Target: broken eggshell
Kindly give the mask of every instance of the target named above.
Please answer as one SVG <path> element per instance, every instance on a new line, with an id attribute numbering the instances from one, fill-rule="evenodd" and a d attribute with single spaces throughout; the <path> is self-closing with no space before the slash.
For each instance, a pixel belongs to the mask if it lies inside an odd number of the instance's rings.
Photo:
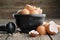
<path id="1" fill-rule="evenodd" d="M 28 9 L 24 9 L 20 11 L 20 14 L 30 14 L 29 10 Z"/>
<path id="2" fill-rule="evenodd" d="M 43 24 L 42 25 L 46 27 L 50 25 L 49 24 L 48 22 L 43 22 Z"/>
<path id="3" fill-rule="evenodd" d="M 58 30 L 60 33 L 60 25 L 57 25 Z"/>
<path id="4" fill-rule="evenodd" d="M 31 37 L 35 37 L 39 35 L 39 33 L 37 31 L 33 30 L 29 32 L 29 34 Z"/>
<path id="5" fill-rule="evenodd" d="M 35 8 L 37 7 L 33 6 L 27 4 L 25 8 L 29 10 L 30 11 L 37 9 Z"/>
<path id="6" fill-rule="evenodd" d="M 50 21 L 49 24 L 50 25 L 46 27 L 46 30 L 48 34 L 53 34 L 51 35 L 56 34 L 58 33 L 58 28 L 56 27 L 56 23 L 54 21 Z"/>

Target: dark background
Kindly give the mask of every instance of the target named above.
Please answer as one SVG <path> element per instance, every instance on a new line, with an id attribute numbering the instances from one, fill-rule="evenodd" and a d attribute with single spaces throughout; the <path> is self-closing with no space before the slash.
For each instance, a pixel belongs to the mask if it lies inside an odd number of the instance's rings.
<path id="1" fill-rule="evenodd" d="M 24 4 L 29 4 L 34 5 L 38 7 L 40 6 L 43 10 L 43 14 L 44 13 L 47 15 L 46 18 L 60 18 L 60 0 L 0 0 L 0 19 L 12 19 L 12 14 L 18 10 L 24 7 L 26 5 Z"/>

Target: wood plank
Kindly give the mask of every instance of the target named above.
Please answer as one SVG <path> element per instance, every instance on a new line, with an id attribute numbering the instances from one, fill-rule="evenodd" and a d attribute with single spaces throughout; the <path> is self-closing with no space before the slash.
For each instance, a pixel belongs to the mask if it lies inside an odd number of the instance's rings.
<path id="1" fill-rule="evenodd" d="M 30 37 L 28 36 L 30 35 L 26 34 L 22 33 L 24 34 L 19 35 L 21 36 L 17 36 L 13 37 L 12 35 L 6 40 L 21 40 L 19 39 L 24 40 L 49 40 L 51 39 L 47 36 L 49 35 L 45 35 L 34 37 Z"/>
<path id="2" fill-rule="evenodd" d="M 47 36 L 49 35 L 45 35 L 34 37 L 29 37 L 28 34 L 24 34 L 23 32 L 23 34 L 15 36 L 12 36 L 12 35 L 8 37 L 7 40 L 49 40 L 51 39 Z M 7 35 L 6 33 L 6 37 L 4 34 L 2 37 L 2 40 L 6 40 L 4 39 L 8 36 Z M 5 36 L 5 38 L 3 37 Z"/>
<path id="3" fill-rule="evenodd" d="M 23 32 L 23 34 L 15 36 L 15 37 L 11 35 L 12 36 L 9 36 L 7 40 L 49 40 L 51 39 L 47 36 L 49 35 L 45 35 L 34 37 L 29 37 L 29 35 L 28 34 L 24 34 Z M 0 24 L 6 24 L 9 22 L 14 22 L 14 19 L 0 19 Z M 60 38 L 60 31 L 59 33 L 55 35 L 51 35 L 51 36 L 53 39 L 54 40 L 59 40 Z M 47 19 L 46 21 L 54 20 L 52 21 L 54 21 L 58 24 L 60 24 L 59 20 L 60 22 L 60 19 Z M 7 34 L 3 34 L 5 35 L 0 36 L 0 40 L 5 40 L 5 39 L 7 36 Z M 3 23 L 3 22 L 4 22 L 5 23 Z"/>
<path id="4" fill-rule="evenodd" d="M 6 34 L 0 34 L 0 40 L 5 40 L 8 35 Z"/>
<path id="5" fill-rule="evenodd" d="M 51 40 L 48 35 L 41 35 L 41 38 L 39 39 L 44 40 Z"/>
<path id="6" fill-rule="evenodd" d="M 23 34 L 15 36 L 15 37 L 11 35 L 7 40 L 40 40 L 40 38 L 38 37 L 29 37 L 29 35 L 28 34 L 24 34 L 23 32 Z"/>
<path id="7" fill-rule="evenodd" d="M 54 40 L 60 40 L 60 33 L 59 33 L 55 35 L 51 35 L 51 36 L 53 39 Z"/>

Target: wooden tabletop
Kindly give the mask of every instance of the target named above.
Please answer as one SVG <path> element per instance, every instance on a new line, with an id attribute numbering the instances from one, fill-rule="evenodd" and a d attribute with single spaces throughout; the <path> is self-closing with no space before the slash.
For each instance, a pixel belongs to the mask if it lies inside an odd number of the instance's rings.
<path id="1" fill-rule="evenodd" d="M 51 38 L 52 38 L 52 40 L 60 40 L 60 32 L 55 35 L 50 35 L 50 37 L 48 35 L 41 35 L 41 36 L 37 36 L 37 37 L 29 37 L 29 35 L 25 33 L 20 33 L 20 35 L 15 36 L 11 35 L 8 37 L 8 34 L 5 33 L 5 32 L 0 32 L 0 40 L 51 40 Z M 0 25 L 6 25 L 8 22 L 14 22 L 15 23 L 15 20 L 14 19 L 0 19 Z M 52 20 L 55 21 L 57 24 L 60 24 L 60 19 L 46 19 L 46 21 L 50 21 Z M 52 37 L 50 38 L 50 37 Z M 8 38 L 7 37 L 8 37 Z M 7 39 L 6 39 L 7 38 Z"/>

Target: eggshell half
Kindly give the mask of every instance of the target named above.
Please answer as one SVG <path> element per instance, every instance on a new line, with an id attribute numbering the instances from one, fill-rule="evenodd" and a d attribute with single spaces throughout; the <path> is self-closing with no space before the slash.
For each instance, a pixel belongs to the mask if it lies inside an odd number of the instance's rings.
<path id="1" fill-rule="evenodd" d="M 29 10 L 28 9 L 24 9 L 19 13 L 22 14 L 30 14 Z"/>
<path id="2" fill-rule="evenodd" d="M 29 14 L 39 14 L 38 10 L 33 10 L 29 12 L 31 13 Z"/>
<path id="3" fill-rule="evenodd" d="M 58 30 L 60 33 L 60 25 L 57 25 Z"/>
<path id="4" fill-rule="evenodd" d="M 49 26 L 46 27 L 46 29 L 47 33 L 53 35 L 53 34 L 57 34 L 58 32 L 58 28 L 56 26 L 55 22 L 51 21 L 49 22 Z"/>
<path id="5" fill-rule="evenodd" d="M 34 10 L 35 10 L 36 7 L 34 6 L 28 5 L 27 4 L 25 8 L 29 10 L 29 11 Z"/>

